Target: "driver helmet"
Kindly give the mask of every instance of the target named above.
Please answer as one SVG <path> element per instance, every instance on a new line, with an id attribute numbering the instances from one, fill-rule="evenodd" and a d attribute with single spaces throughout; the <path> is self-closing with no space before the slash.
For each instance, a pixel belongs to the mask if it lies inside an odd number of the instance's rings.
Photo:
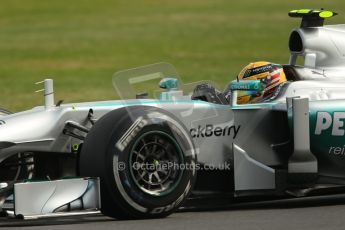
<path id="1" fill-rule="evenodd" d="M 237 104 L 247 104 L 254 103 L 271 99 L 276 95 L 280 88 L 282 84 L 283 84 L 287 81 L 286 76 L 281 65 L 268 62 L 264 61 L 260 61 L 258 62 L 251 63 L 242 69 L 237 78 L 239 80 L 260 80 L 263 87 L 263 89 L 261 92 L 253 91 L 238 91 L 237 100 Z"/>

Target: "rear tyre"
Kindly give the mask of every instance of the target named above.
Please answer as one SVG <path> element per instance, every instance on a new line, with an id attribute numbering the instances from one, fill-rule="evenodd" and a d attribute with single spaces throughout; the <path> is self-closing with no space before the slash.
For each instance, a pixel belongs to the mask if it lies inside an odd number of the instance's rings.
<path id="1" fill-rule="evenodd" d="M 165 217 L 177 209 L 189 195 L 196 177 L 196 156 L 193 143 L 187 130 L 174 116 L 161 109 L 145 106 L 134 106 L 115 110 L 102 117 L 94 126 L 86 138 L 80 156 L 80 175 L 100 177 L 101 187 L 102 212 L 106 215 L 120 219 L 136 219 Z"/>

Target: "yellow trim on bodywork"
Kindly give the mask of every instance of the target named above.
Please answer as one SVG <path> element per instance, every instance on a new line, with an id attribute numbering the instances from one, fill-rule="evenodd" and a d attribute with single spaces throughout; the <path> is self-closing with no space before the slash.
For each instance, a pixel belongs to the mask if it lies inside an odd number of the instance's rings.
<path id="1" fill-rule="evenodd" d="M 296 11 L 298 12 L 296 13 L 305 14 L 309 13 L 313 10 L 307 9 L 301 9 Z"/>
<path id="2" fill-rule="evenodd" d="M 335 14 L 333 12 L 329 11 L 322 11 L 324 12 L 320 12 L 319 15 L 321 18 L 328 18 L 333 16 Z"/>

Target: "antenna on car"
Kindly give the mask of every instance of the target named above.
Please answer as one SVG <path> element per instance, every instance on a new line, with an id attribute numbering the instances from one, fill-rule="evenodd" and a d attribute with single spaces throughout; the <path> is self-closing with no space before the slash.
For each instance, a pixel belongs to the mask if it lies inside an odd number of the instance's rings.
<path id="1" fill-rule="evenodd" d="M 41 89 L 34 92 L 44 92 L 44 96 L 45 106 L 46 109 L 53 107 L 54 107 L 54 95 L 53 84 L 53 80 L 51 79 L 46 79 L 43 81 L 34 83 L 37 85 L 40 84 L 44 84 L 44 89 Z"/>
<path id="2" fill-rule="evenodd" d="M 337 15 L 337 13 L 330 11 L 324 10 L 322 7 L 320 10 L 310 9 L 306 9 L 292 10 L 287 14 L 291 17 L 298 17 L 302 18 L 301 27 L 300 25 L 301 28 L 312 27 L 322 27 L 324 24 L 324 19 L 329 18 Z"/>

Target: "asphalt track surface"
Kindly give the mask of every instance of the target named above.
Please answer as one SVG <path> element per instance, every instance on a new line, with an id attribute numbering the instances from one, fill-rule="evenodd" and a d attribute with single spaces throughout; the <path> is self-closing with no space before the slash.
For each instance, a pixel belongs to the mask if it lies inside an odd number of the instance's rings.
<path id="1" fill-rule="evenodd" d="M 277 201 L 237 204 L 227 207 L 198 211 L 191 209 L 182 212 L 178 212 L 164 219 L 144 220 L 122 221 L 114 220 L 104 216 L 100 215 L 51 219 L 32 220 L 28 221 L 0 218 L 0 228 L 7 229 L 40 229 L 53 230 L 57 229 L 90 230 L 113 229 L 119 230 L 123 229 L 134 230 L 189 229 L 228 229 L 240 230 L 261 229 L 267 230 L 272 229 L 276 230 L 293 229 L 313 230 L 322 229 L 328 230 L 337 229 L 345 230 L 345 195 L 333 195 L 325 197 L 316 197 L 293 199 L 281 201 Z"/>

